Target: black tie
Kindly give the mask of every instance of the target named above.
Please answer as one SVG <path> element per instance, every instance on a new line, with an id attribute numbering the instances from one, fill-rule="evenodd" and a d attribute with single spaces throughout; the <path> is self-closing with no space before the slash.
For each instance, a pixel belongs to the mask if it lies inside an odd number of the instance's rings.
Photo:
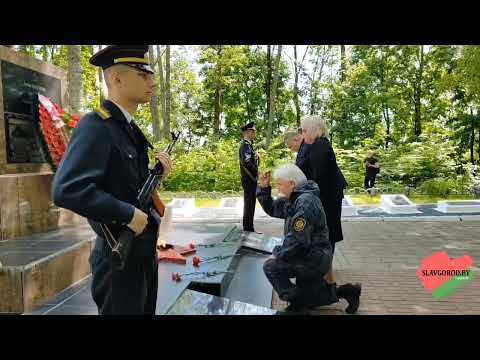
<path id="1" fill-rule="evenodd" d="M 138 137 L 135 130 L 133 119 L 129 123 L 127 120 L 127 124 L 126 126 L 127 130 L 136 144 L 138 144 Z"/>

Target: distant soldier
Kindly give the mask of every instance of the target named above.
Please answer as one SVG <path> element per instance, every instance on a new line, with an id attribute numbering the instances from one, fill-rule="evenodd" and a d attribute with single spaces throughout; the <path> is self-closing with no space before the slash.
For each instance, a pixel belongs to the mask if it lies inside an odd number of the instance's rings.
<path id="1" fill-rule="evenodd" d="M 254 218 L 256 199 L 256 191 L 258 175 L 259 159 L 258 153 L 254 150 L 253 143 L 256 137 L 255 122 L 250 122 L 241 128 L 243 136 L 239 151 L 241 181 L 244 193 L 243 230 L 249 232 L 255 232 L 254 227 Z"/>

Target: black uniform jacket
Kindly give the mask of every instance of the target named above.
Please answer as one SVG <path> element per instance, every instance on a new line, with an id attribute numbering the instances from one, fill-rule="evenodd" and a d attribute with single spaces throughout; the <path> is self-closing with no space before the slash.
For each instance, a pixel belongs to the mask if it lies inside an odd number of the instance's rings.
<path id="1" fill-rule="evenodd" d="M 148 176 L 148 146 L 152 147 L 139 128 L 135 125 L 130 126 L 122 112 L 113 102 L 106 100 L 100 108 L 83 116 L 74 130 L 68 147 L 54 178 L 52 190 L 54 203 L 60 207 L 68 209 L 87 218 L 90 224 L 99 237 L 105 237 L 98 223 L 105 223 L 116 238 L 122 227 L 130 222 L 133 216 L 138 191 Z M 149 253 L 154 252 L 156 239 L 152 234 L 158 233 L 159 219 L 149 215 L 149 224 L 144 234 L 139 237 L 135 247 L 140 253 L 142 247 Z"/>

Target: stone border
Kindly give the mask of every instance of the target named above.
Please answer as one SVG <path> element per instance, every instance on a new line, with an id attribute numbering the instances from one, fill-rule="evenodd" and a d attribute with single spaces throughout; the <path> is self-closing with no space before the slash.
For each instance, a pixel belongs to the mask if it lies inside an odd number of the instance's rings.
<path id="1" fill-rule="evenodd" d="M 459 215 L 455 216 L 411 216 L 393 217 L 395 216 L 387 217 L 358 217 L 342 218 L 342 221 L 346 222 L 363 221 L 386 221 L 384 222 L 393 221 L 426 221 L 424 222 L 437 221 L 439 222 L 444 221 L 448 222 L 465 221 L 480 221 L 480 215 Z"/>

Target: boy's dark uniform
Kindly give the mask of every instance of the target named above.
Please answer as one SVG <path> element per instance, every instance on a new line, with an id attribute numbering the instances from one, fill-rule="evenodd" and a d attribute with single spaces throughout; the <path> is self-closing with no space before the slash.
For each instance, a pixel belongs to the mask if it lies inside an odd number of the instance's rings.
<path id="1" fill-rule="evenodd" d="M 98 307 L 100 314 L 155 314 L 158 280 L 156 253 L 156 242 L 161 218 L 152 206 L 145 231 L 135 239 L 132 252 L 126 261 L 124 270 L 114 270 L 111 265 L 111 244 L 100 227 L 100 223 L 106 224 L 116 240 L 122 228 L 133 218 L 138 190 L 148 176 L 148 147 L 152 148 L 140 129 L 133 122 L 129 123 L 118 106 L 107 99 L 100 108 L 83 116 L 73 133 L 69 145 L 55 176 L 53 184 L 53 198 L 56 205 L 73 211 L 87 218 L 97 236 L 95 246 L 90 259 L 92 270 L 92 296 Z M 111 61 L 117 58 L 139 62 L 135 63 L 125 62 L 141 71 L 152 72 L 150 67 L 141 60 L 149 46 L 111 46 L 101 54 L 101 61 L 90 61 L 96 65 L 106 61 Z"/>
<path id="2" fill-rule="evenodd" d="M 244 202 L 243 225 L 243 230 L 253 232 L 254 230 L 254 218 L 256 199 L 256 192 L 258 176 L 258 167 L 259 163 L 257 155 L 253 147 L 253 144 L 243 138 L 240 146 L 239 153 L 240 163 L 241 181 L 244 192 Z M 254 122 L 251 122 L 240 129 L 243 131 L 250 129 L 254 129 Z"/>

